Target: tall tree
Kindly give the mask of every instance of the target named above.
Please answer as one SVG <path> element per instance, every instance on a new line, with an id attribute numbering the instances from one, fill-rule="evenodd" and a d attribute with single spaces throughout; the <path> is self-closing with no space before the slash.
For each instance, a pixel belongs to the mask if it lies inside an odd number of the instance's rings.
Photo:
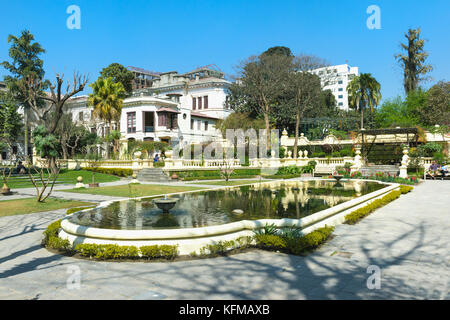
<path id="1" fill-rule="evenodd" d="M 104 121 L 109 125 L 110 133 L 113 131 L 112 123 L 117 122 L 117 129 L 120 130 L 119 125 L 123 101 L 123 97 L 125 90 L 120 82 L 115 83 L 111 77 L 107 78 L 98 78 L 97 81 L 90 85 L 93 90 L 93 93 L 89 95 L 88 101 L 90 105 L 94 107 L 93 116 Z M 109 157 L 109 146 L 106 153 Z"/>
<path id="2" fill-rule="evenodd" d="M 322 94 L 321 81 L 319 77 L 310 71 L 325 66 L 325 62 L 319 57 L 302 55 L 296 57 L 293 62 L 293 68 L 289 74 L 287 80 L 287 86 L 293 98 L 293 103 L 295 115 L 295 129 L 294 152 L 294 157 L 297 158 L 297 152 L 299 133 L 299 127 L 301 118 L 307 113 L 319 105 L 323 98 Z"/>
<path id="3" fill-rule="evenodd" d="M 237 111 L 252 112 L 264 119 L 265 127 L 267 134 L 266 140 L 267 146 L 270 146 L 270 137 L 269 132 L 271 123 L 270 119 L 274 108 L 279 102 L 280 93 L 284 92 L 289 71 L 292 67 L 292 57 L 278 54 L 270 55 L 263 55 L 257 56 L 253 56 L 241 64 L 237 80 L 230 88 L 230 106 Z"/>
<path id="4" fill-rule="evenodd" d="M 125 94 L 124 94 L 123 98 L 132 94 L 132 82 L 134 78 L 134 74 L 122 65 L 118 63 L 112 63 L 107 67 L 102 69 L 100 73 L 102 78 L 106 78 L 111 77 L 115 83 L 120 82 L 123 86 L 125 90 Z"/>
<path id="5" fill-rule="evenodd" d="M 423 76 L 433 70 L 433 66 L 425 64 L 425 61 L 429 54 L 424 49 L 425 40 L 420 39 L 420 28 L 416 29 L 409 29 L 405 36 L 407 40 L 406 44 L 401 43 L 401 47 L 406 51 L 406 55 L 400 53 L 394 56 L 402 66 L 404 74 L 404 88 L 407 95 L 412 91 L 417 90 L 419 83 L 423 80 Z"/>
<path id="6" fill-rule="evenodd" d="M 355 76 L 352 80 L 347 86 L 348 98 L 350 107 L 360 111 L 361 117 L 361 130 L 364 126 L 364 109 L 370 109 L 373 113 L 374 107 L 378 105 L 381 99 L 380 85 L 376 79 L 372 77 L 370 73 L 363 73 L 359 76 Z"/>
<path id="7" fill-rule="evenodd" d="M 45 52 L 45 51 L 39 43 L 34 41 L 34 37 L 29 30 L 24 30 L 19 37 L 12 35 L 8 35 L 8 43 L 12 43 L 9 51 L 9 55 L 12 60 L 12 62 L 5 61 L 0 64 L 12 74 L 4 77 L 5 82 L 8 88 L 8 92 L 13 96 L 15 100 L 23 106 L 24 110 L 24 140 L 25 154 L 28 155 L 28 118 L 31 107 L 27 100 L 26 95 L 20 88 L 29 76 L 42 81 L 44 77 L 43 60 L 38 57 Z M 43 100 L 38 98 L 36 102 L 41 105 L 44 103 Z M 46 88 L 45 83 L 42 90 Z"/>
<path id="8" fill-rule="evenodd" d="M 22 116 L 18 112 L 18 106 L 5 95 L 0 95 L 0 145 L 7 146 L 11 154 L 12 153 L 13 143 L 17 141 L 18 138 L 23 127 Z"/>

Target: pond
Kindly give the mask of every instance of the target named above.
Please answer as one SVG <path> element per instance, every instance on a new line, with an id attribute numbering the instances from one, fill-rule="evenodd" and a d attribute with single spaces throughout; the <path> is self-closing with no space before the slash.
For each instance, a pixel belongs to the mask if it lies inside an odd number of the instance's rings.
<path id="1" fill-rule="evenodd" d="M 178 199 L 177 203 L 169 213 L 164 213 L 152 202 L 154 198 L 147 198 L 114 202 L 108 206 L 74 214 L 69 220 L 77 225 L 110 229 L 135 230 L 185 228 L 213 226 L 242 220 L 275 219 L 287 218 L 298 219 L 380 189 L 387 185 L 374 182 L 352 180 L 339 182 L 326 180 L 294 181 L 279 181 L 236 187 L 176 194 L 169 197 Z"/>

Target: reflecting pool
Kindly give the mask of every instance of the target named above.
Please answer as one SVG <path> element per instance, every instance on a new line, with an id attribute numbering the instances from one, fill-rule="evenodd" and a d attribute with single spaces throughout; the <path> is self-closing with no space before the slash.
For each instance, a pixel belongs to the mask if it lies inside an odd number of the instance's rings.
<path id="1" fill-rule="evenodd" d="M 108 206 L 74 214 L 69 220 L 75 224 L 100 228 L 134 230 L 202 227 L 223 224 L 242 220 L 273 219 L 287 218 L 298 219 L 380 189 L 387 186 L 376 182 L 350 180 L 338 182 L 326 180 L 294 181 L 290 180 L 260 183 L 246 186 L 178 194 L 171 196 L 178 198 L 176 205 L 167 213 L 163 213 L 153 202 L 153 198 L 147 198 L 114 202 Z"/>

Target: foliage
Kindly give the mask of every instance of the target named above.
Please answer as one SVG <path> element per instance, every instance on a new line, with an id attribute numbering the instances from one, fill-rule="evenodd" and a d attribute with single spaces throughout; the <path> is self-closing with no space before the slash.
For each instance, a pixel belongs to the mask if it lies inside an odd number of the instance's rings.
<path id="1" fill-rule="evenodd" d="M 120 119 L 123 101 L 123 97 L 125 94 L 125 90 L 121 82 L 115 83 L 112 77 L 104 78 L 100 78 L 89 86 L 93 89 L 93 93 L 89 94 L 88 101 L 89 105 L 94 107 L 93 116 L 104 121 L 110 125 L 110 133 L 112 130 L 112 122 L 118 123 Z"/>
<path id="2" fill-rule="evenodd" d="M 107 174 L 114 175 L 122 177 L 127 177 L 132 175 L 133 174 L 133 170 L 132 169 L 124 168 L 103 168 L 99 167 L 95 168 L 87 167 L 86 168 L 82 168 L 83 170 L 90 171 L 95 171 L 95 172 Z"/>
<path id="3" fill-rule="evenodd" d="M 233 112 L 228 116 L 224 119 L 219 119 L 216 123 L 216 128 L 221 131 L 222 134 L 225 138 L 227 129 L 241 129 L 245 132 L 249 129 L 253 129 L 257 132 L 265 127 L 263 119 L 255 119 L 247 112 Z"/>
<path id="4" fill-rule="evenodd" d="M 361 128 L 363 128 L 364 110 L 369 109 L 373 112 L 374 107 L 380 102 L 381 98 L 380 85 L 376 79 L 372 77 L 370 73 L 363 73 L 358 76 L 354 77 L 347 86 L 348 98 L 350 107 L 360 111 L 361 115 Z"/>
<path id="5" fill-rule="evenodd" d="M 23 126 L 22 123 L 22 116 L 18 112 L 18 105 L 6 97 L 6 95 L 0 95 L 0 144 L 2 144 L 10 149 L 10 152 L 12 152 L 12 147 L 13 143 L 17 141 Z M 4 148 L 0 147 L 0 152 L 2 148 Z"/>
<path id="6" fill-rule="evenodd" d="M 73 213 L 74 213 L 84 210 L 94 208 L 97 206 L 85 206 L 83 207 L 77 207 L 71 208 L 66 211 L 66 214 L 69 215 Z"/>
<path id="7" fill-rule="evenodd" d="M 151 246 L 141 246 L 139 249 L 143 258 L 150 259 L 155 259 L 162 258 L 166 259 L 171 260 L 177 257 L 178 255 L 178 247 L 173 245 L 153 245 Z"/>
<path id="8" fill-rule="evenodd" d="M 48 132 L 46 126 L 40 125 L 34 129 L 33 133 L 34 145 L 39 156 L 43 158 L 57 158 L 59 154 L 60 145 L 59 141 L 56 136 Z"/>
<path id="9" fill-rule="evenodd" d="M 402 189 L 400 190 L 392 191 L 386 195 L 381 198 L 374 200 L 370 202 L 364 206 L 356 210 L 345 216 L 345 223 L 350 224 L 354 224 L 359 221 L 363 218 L 371 213 L 376 209 L 387 204 L 388 203 L 396 199 L 403 193 L 405 193 L 406 189 Z"/>
<path id="10" fill-rule="evenodd" d="M 334 227 L 324 226 L 326 227 L 319 228 L 311 232 L 306 235 L 302 235 L 301 230 L 293 227 L 289 228 L 286 228 L 278 234 L 256 234 L 254 238 L 256 242 L 256 246 L 263 249 L 274 250 L 278 250 L 298 255 L 301 254 L 318 246 L 327 240 L 334 230 Z"/>
<path id="11" fill-rule="evenodd" d="M 408 33 L 404 35 L 407 40 L 406 44 L 401 43 L 401 47 L 408 53 L 406 55 L 398 54 L 395 57 L 402 67 L 404 75 L 404 87 L 406 94 L 407 94 L 418 89 L 419 83 L 423 80 L 422 76 L 432 71 L 433 67 L 424 63 L 429 54 L 424 49 L 425 40 L 420 39 L 421 28 L 417 29 L 408 29 Z"/>
<path id="12" fill-rule="evenodd" d="M 113 259 L 134 259 L 138 257 L 138 248 L 134 246 L 120 246 L 116 244 L 92 244 L 82 243 L 84 244 L 79 244 L 75 247 L 75 251 L 79 253 L 81 256 L 92 257 L 100 260 Z"/>
<path id="13" fill-rule="evenodd" d="M 265 224 L 261 229 L 257 229 L 257 230 L 253 232 L 256 234 L 276 235 L 278 233 L 278 229 L 275 224 Z"/>
<path id="14" fill-rule="evenodd" d="M 100 72 L 101 77 L 107 79 L 105 78 L 111 77 L 114 82 L 116 83 L 120 82 L 125 90 L 122 97 L 123 98 L 132 94 L 132 82 L 134 78 L 134 74 L 122 65 L 118 63 L 111 63 L 108 67 L 104 68 Z"/>
<path id="15" fill-rule="evenodd" d="M 402 178 L 395 175 L 392 175 L 388 173 L 386 174 L 382 172 L 376 172 L 378 173 L 363 176 L 361 172 L 357 171 L 355 172 L 347 173 L 343 176 L 348 179 L 365 179 L 376 180 L 384 182 L 393 183 L 397 183 L 401 184 L 412 185 L 416 184 L 421 180 L 417 178 L 418 177 L 413 176 L 406 178 Z"/>

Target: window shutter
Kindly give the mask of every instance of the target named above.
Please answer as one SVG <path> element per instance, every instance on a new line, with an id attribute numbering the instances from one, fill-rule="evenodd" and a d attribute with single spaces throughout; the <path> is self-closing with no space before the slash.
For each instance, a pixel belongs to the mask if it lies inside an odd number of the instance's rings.
<path id="1" fill-rule="evenodd" d="M 196 110 L 196 99 L 194 96 L 192 99 L 192 109 L 195 110 Z"/>
<path id="2" fill-rule="evenodd" d="M 208 109 L 208 96 L 205 96 L 203 97 L 204 101 L 204 109 Z"/>
<path id="3" fill-rule="evenodd" d="M 198 108 L 199 110 L 202 109 L 202 98 L 200 97 L 197 98 L 198 102 Z"/>

